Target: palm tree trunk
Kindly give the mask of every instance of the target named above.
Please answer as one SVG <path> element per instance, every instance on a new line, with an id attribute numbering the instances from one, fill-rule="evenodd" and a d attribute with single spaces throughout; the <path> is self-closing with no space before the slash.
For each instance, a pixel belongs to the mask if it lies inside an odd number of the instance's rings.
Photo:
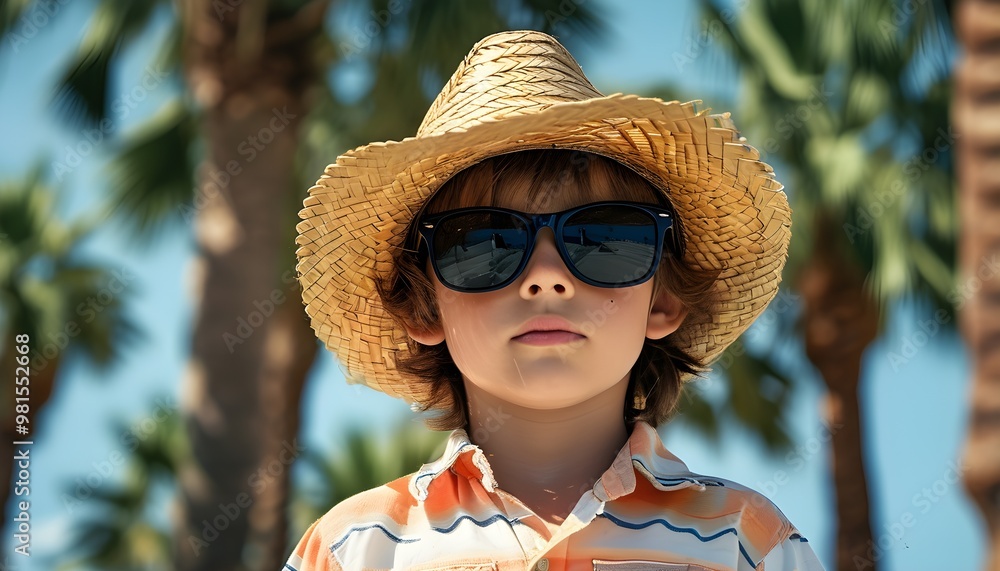
<path id="1" fill-rule="evenodd" d="M 961 136 L 958 143 L 960 189 L 962 286 L 957 291 L 963 334 L 970 349 L 973 367 L 970 423 L 963 458 L 965 488 L 984 516 L 988 540 L 984 569 L 1000 570 L 1000 278 L 997 266 L 1000 261 L 1000 101 L 1000 77 L 996 72 L 1000 63 L 1000 3 L 981 0 L 965 0 L 958 5 L 956 21 L 957 34 L 965 50 L 965 57 L 956 70 L 955 98 L 953 102 L 953 119 Z"/>
<path id="2" fill-rule="evenodd" d="M 838 227 L 822 217 L 814 224 L 814 249 L 811 260 L 803 270 L 800 286 L 804 301 L 805 348 L 807 356 L 823 378 L 828 390 L 826 401 L 826 418 L 831 434 L 833 478 L 836 497 L 837 529 L 836 568 L 842 571 L 853 570 L 877 569 L 881 554 L 874 542 L 871 528 L 867 481 L 863 455 L 863 444 L 858 393 L 862 355 L 866 347 L 877 335 L 879 315 L 874 302 L 864 288 L 863 279 L 838 238 Z"/>
<path id="3" fill-rule="evenodd" d="M 257 471 L 258 492 L 250 516 L 250 537 L 248 543 L 252 552 L 261 554 L 256 569 L 264 571 L 280 569 L 287 559 L 288 527 L 287 509 L 290 492 L 290 476 L 292 464 L 305 450 L 297 438 L 300 422 L 300 403 L 305 382 L 319 348 L 318 342 L 303 308 L 300 289 L 295 281 L 286 301 L 276 311 L 265 344 L 265 358 L 261 398 L 266 405 L 263 409 L 263 423 L 270 428 L 262 436 L 262 458 Z"/>
<path id="4" fill-rule="evenodd" d="M 184 68 L 192 92 L 203 109 L 202 130 L 208 156 L 199 174 L 196 231 L 200 254 L 200 299 L 189 366 L 186 375 L 183 411 L 191 448 L 191 460 L 179 470 L 179 507 L 175 525 L 174 556 L 177 569 L 188 571 L 241 571 L 255 567 L 260 554 L 244 549 L 250 537 L 250 511 L 259 498 L 259 469 L 266 449 L 262 443 L 274 426 L 267 425 L 262 392 L 271 382 L 294 381 L 302 364 L 277 350 L 295 343 L 275 312 L 298 302 L 295 296 L 290 299 L 280 276 L 281 252 L 287 248 L 285 205 L 293 188 L 298 125 L 307 108 L 306 90 L 316 82 L 310 53 L 311 41 L 321 29 L 326 2 L 314 2 L 281 20 L 271 16 L 268 3 L 259 0 L 236 3 L 187 0 L 180 6 L 185 38 Z"/>
<path id="5" fill-rule="evenodd" d="M 259 464 L 261 435 L 270 427 L 263 426 L 260 393 L 266 339 L 272 317 L 266 310 L 274 284 L 280 221 L 266 215 L 277 209 L 280 190 L 288 185 L 292 147 L 289 141 L 274 140 L 266 159 L 250 165 L 228 187 L 229 200 L 221 192 L 207 204 L 198 221 L 203 279 L 190 360 L 186 374 L 183 410 L 193 461 L 179 470 L 182 517 L 176 539 L 178 569 L 202 570 L 215 569 L 230 570 L 245 569 L 239 564 L 249 528 L 245 510 L 253 496 L 250 477 Z M 209 110 L 210 170 L 237 158 L 231 156 L 242 139 L 231 127 L 233 123 L 243 123 L 241 132 L 250 132 L 267 121 L 266 110 L 254 109 L 241 120 L 228 121 L 216 110 Z"/>

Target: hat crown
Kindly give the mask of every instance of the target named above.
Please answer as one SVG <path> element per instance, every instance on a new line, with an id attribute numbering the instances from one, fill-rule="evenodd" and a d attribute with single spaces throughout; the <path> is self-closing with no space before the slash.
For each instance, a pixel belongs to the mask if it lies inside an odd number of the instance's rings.
<path id="1" fill-rule="evenodd" d="M 458 130 L 463 130 L 475 123 L 536 112 L 555 104 L 604 97 L 589 81 L 574 58 L 555 38 L 537 31 L 510 31 L 488 36 L 474 46 L 432 104 L 417 132 L 418 138 Z"/>

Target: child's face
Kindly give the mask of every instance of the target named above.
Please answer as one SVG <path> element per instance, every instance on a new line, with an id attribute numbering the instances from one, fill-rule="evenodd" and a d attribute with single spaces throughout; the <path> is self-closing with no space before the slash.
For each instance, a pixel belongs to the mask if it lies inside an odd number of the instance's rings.
<path id="1" fill-rule="evenodd" d="M 638 357 L 646 338 L 661 338 L 677 329 L 685 315 L 677 300 L 666 293 L 653 302 L 654 283 L 652 279 L 636 286 L 621 288 L 601 288 L 580 282 L 568 269 L 558 253 L 551 229 L 541 230 L 526 267 L 513 283 L 499 290 L 483 293 L 459 293 L 442 285 L 428 264 L 427 274 L 434 284 L 441 322 L 440 330 L 428 332 L 409 331 L 418 342 L 430 345 L 445 341 L 451 356 L 467 382 L 507 402 L 528 408 L 553 409 L 574 406 L 629 380 L 629 372 Z M 565 328 L 576 333 L 518 336 L 533 320 L 552 316 L 566 321 Z M 560 193 L 546 199 L 544 212 L 558 211 L 595 201 L 574 199 L 574 193 Z M 507 206 L 527 212 L 540 212 L 525 204 Z"/>

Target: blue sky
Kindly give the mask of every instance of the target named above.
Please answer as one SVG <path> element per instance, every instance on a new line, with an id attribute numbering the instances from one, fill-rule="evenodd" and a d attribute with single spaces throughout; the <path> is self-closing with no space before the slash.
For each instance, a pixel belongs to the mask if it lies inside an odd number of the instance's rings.
<path id="1" fill-rule="evenodd" d="M 102 467 L 122 445 L 114 421 L 142 425 L 155 398 L 169 408 L 179 403 L 192 314 L 187 284 L 194 249 L 189 226 L 176 227 L 146 249 L 133 244 L 117 223 L 108 222 L 82 247 L 81 255 L 136 275 L 126 288 L 127 304 L 147 336 L 125 350 L 125 359 L 111 370 L 95 371 L 80 360 L 70 359 L 58 377 L 57 395 L 42 412 L 32 451 L 32 515 L 35 558 L 25 561 L 9 556 L 22 570 L 49 569 L 43 557 L 61 554 L 72 526 L 88 508 L 86 503 L 70 513 L 60 499 L 88 478 L 101 487 L 124 476 L 119 469 L 103 476 Z M 945 332 L 921 338 L 919 324 L 932 312 L 903 306 L 865 357 L 862 400 L 876 539 L 883 541 L 883 569 L 978 568 L 984 543 L 976 514 L 952 477 L 964 436 L 969 366 L 963 345 Z M 76 146 L 87 134 L 66 125 L 50 108 L 52 87 L 71 49 L 79 43 L 89 14 L 87 2 L 75 2 L 61 8 L 59 14 L 22 45 L 0 45 L 0 111 L 3 128 L 0 179 L 21 178 L 40 161 L 59 195 L 60 214 L 68 218 L 98 207 L 112 141 L 104 140 L 61 180 L 57 180 L 51 162 L 67 159 L 67 146 Z M 821 385 L 811 367 L 798 366 L 795 405 L 789 422 L 797 449 L 778 458 L 770 457 L 737 426 L 725 425 L 723 443 L 717 447 L 681 425 L 663 429 L 667 445 L 695 471 L 732 479 L 765 492 L 803 532 L 829 567 L 833 553 L 832 499 L 830 495 L 828 432 L 819 419 Z M 713 55 L 712 37 L 701 34 L 692 2 L 630 2 L 595 1 L 607 18 L 608 36 L 600 45 L 578 46 L 574 54 L 597 87 L 604 92 L 642 92 L 643 86 L 670 82 L 710 100 L 733 96 L 739 81 L 722 59 Z M 411 414 L 405 404 L 368 389 L 346 385 L 331 354 L 324 352 L 313 372 L 304 400 L 303 442 L 314 450 L 336 450 L 342 427 L 380 417 L 388 427 Z M 164 39 L 165 25 L 151 28 L 138 48 L 125 53 L 120 74 L 113 78 L 112 92 L 124 100 L 143 79 L 155 46 Z M 163 80 L 117 118 L 115 132 L 129 132 L 177 94 L 178 85 Z M 889 361 L 889 352 L 901 354 L 907 343 L 916 349 L 903 363 Z M 9 533 L 4 554 L 11 554 Z"/>

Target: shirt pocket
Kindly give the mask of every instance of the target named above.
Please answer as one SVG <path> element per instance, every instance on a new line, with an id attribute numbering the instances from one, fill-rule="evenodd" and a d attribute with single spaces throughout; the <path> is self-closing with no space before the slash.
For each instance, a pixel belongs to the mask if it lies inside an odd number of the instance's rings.
<path id="1" fill-rule="evenodd" d="M 595 560 L 593 562 L 593 567 L 594 571 L 717 571 L 710 568 L 695 564 L 673 563 L 661 562 L 642 560 Z"/>

